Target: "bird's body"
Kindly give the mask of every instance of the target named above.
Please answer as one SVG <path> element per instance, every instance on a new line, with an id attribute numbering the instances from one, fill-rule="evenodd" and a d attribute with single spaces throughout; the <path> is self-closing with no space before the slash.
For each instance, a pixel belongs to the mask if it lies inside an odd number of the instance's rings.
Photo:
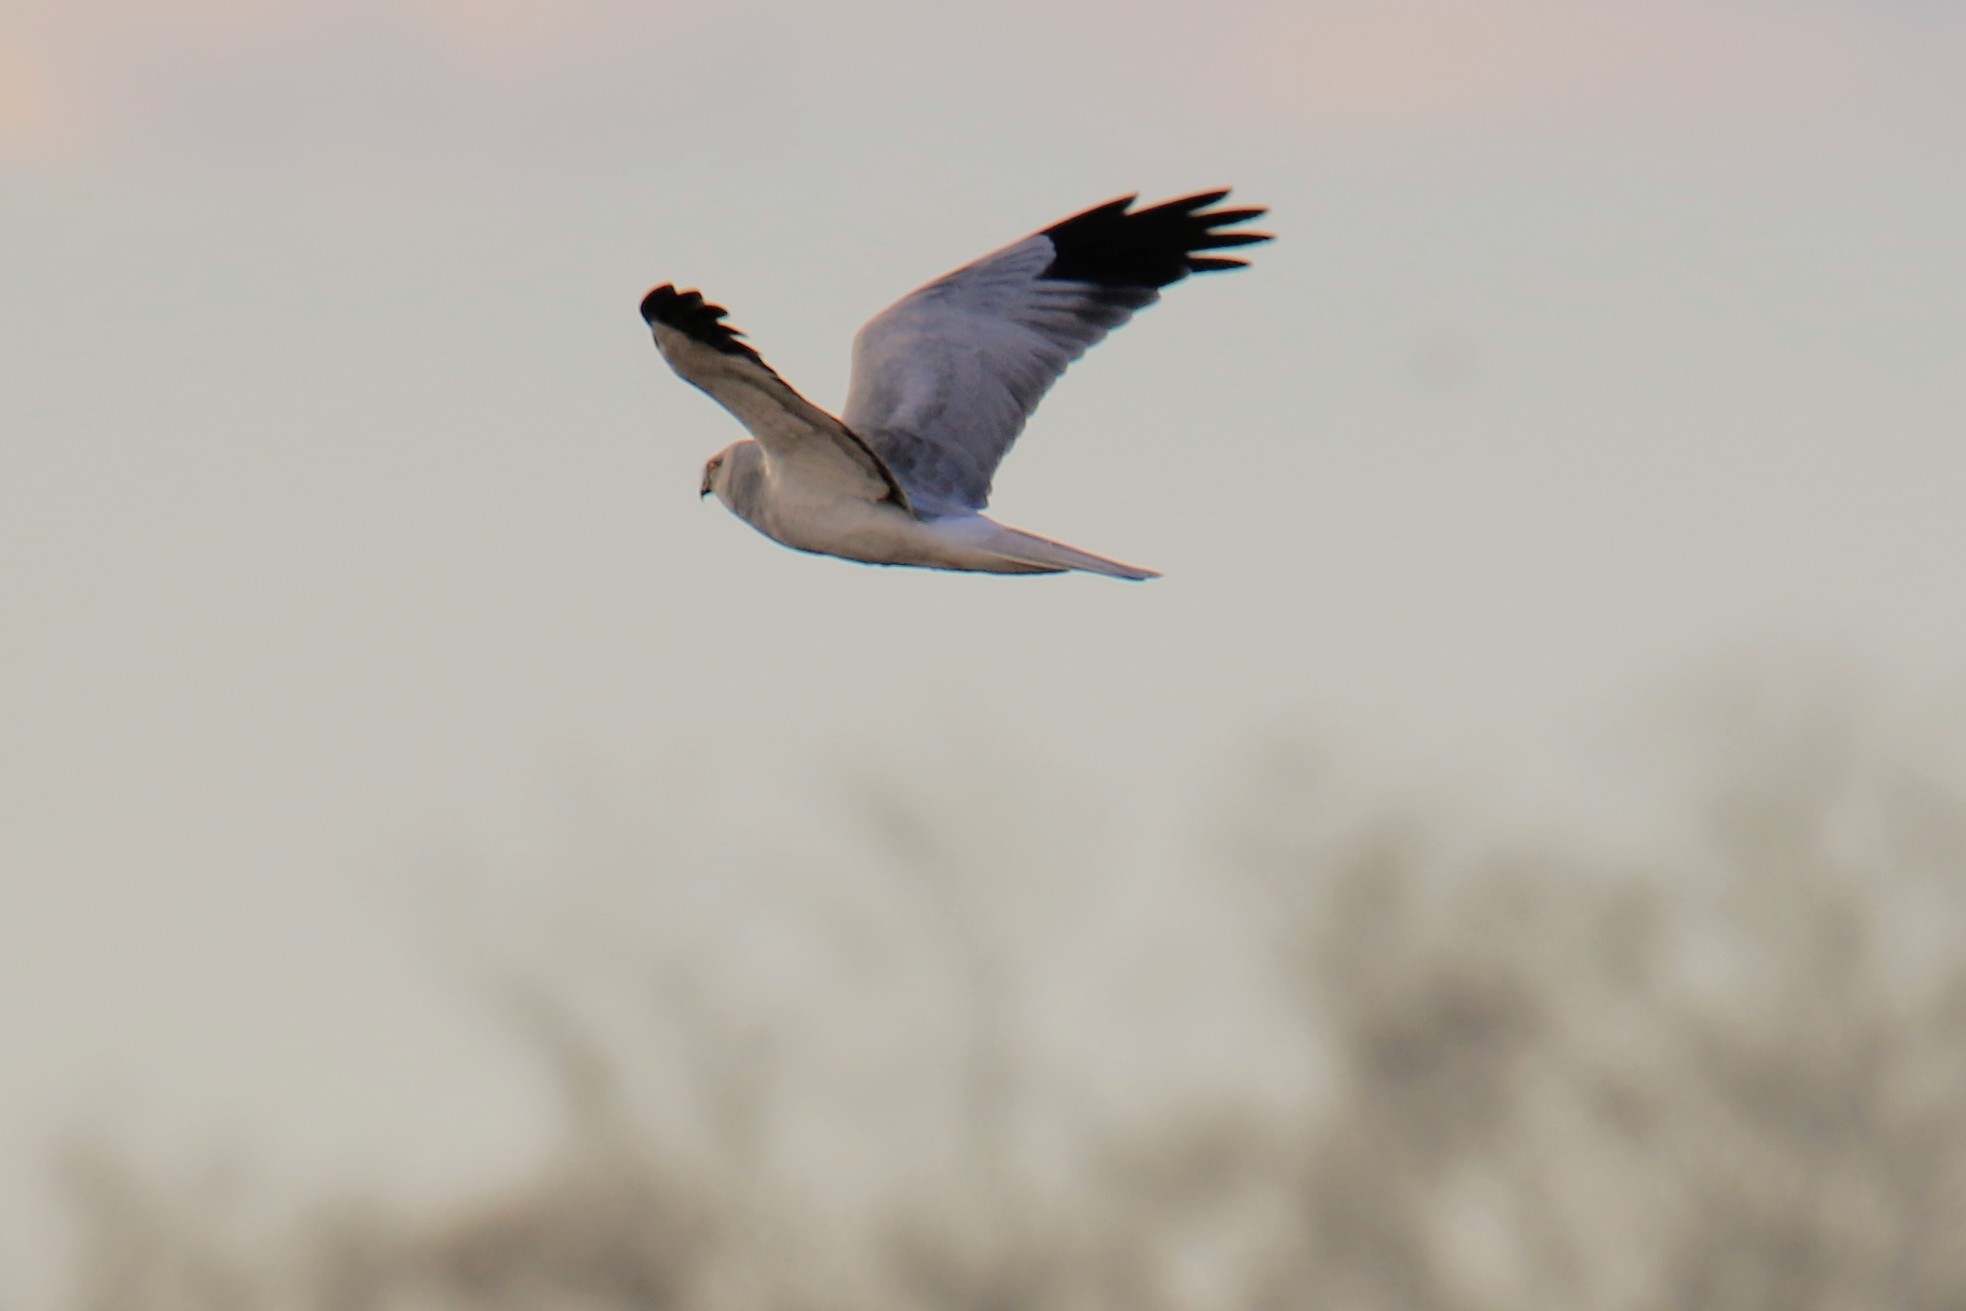
<path id="1" fill-rule="evenodd" d="M 1156 575 L 997 523 L 984 514 L 993 473 L 1042 396 L 1072 361 L 1158 296 L 1159 288 L 1194 272 L 1239 267 L 1244 261 L 1198 252 L 1268 240 L 1262 233 L 1220 231 L 1260 216 L 1262 209 L 1208 210 L 1228 194 L 1216 191 L 1133 212 L 1131 196 L 1083 212 L 930 283 L 875 317 L 856 337 L 853 376 L 845 412 L 838 419 L 807 401 L 783 381 L 699 293 L 658 286 L 641 303 L 657 347 L 675 371 L 729 409 L 754 435 L 709 460 L 701 489 L 768 537 L 796 549 L 870 563 L 998 573 L 1089 572 L 1136 580 Z"/>
<path id="2" fill-rule="evenodd" d="M 979 512 L 924 517 L 892 498 L 876 500 L 840 491 L 829 481 L 801 477 L 795 464 L 774 467 L 759 442 L 738 442 L 719 457 L 718 471 L 707 481 L 727 507 L 768 537 L 794 549 L 867 563 L 913 566 L 957 571 L 1026 574 L 1079 570 L 1130 579 L 1153 577 L 1152 573 L 1005 526 Z"/>

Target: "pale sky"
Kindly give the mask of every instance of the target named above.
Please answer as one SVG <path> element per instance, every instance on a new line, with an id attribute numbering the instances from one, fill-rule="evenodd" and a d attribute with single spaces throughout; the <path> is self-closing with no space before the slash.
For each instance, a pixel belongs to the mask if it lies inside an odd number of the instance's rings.
<path id="1" fill-rule="evenodd" d="M 496 1170 L 540 1117 L 457 967 L 460 907 L 552 905 L 572 780 L 595 779 L 664 856 L 705 874 L 805 844 L 860 777 L 989 778 L 1031 769 L 1026 795 L 1068 794 L 1113 825 L 1179 836 L 1263 735 L 1303 727 L 1374 767 L 1535 797 L 1569 779 L 1582 746 L 1666 683 L 1722 660 L 1827 656 L 1918 705 L 1966 706 L 1966 16 L 1917 0 L 1404 0 L 1192 5 L 742 5 L 15 1 L 0 20 L 0 326 L 0 891 L 0 1271 L 23 1268 L 21 1229 L 54 1136 L 101 1118 L 175 1144 L 237 1143 L 310 1182 L 383 1176 L 412 1187 Z M 853 328 L 910 287 L 1089 203 L 1233 184 L 1278 236 L 1243 274 L 1191 280 L 1080 364 L 1051 396 L 996 482 L 1006 521 L 1167 573 L 1163 581 L 970 578 L 861 568 L 784 552 L 695 495 L 702 460 L 740 435 L 728 417 L 665 370 L 634 311 L 654 282 L 701 286 L 813 400 L 839 403 Z"/>

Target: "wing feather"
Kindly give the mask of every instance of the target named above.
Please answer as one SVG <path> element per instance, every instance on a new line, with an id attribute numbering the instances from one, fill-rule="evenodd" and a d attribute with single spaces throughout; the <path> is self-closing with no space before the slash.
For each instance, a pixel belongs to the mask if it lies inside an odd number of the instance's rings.
<path id="1" fill-rule="evenodd" d="M 932 516 L 980 511 L 987 503 L 994 472 L 1044 395 L 1074 360 L 1159 297 L 1160 289 L 1193 273 L 1243 267 L 1242 258 L 1199 254 L 1271 240 L 1269 234 L 1224 230 L 1261 217 L 1262 208 L 1210 209 L 1230 194 L 1224 190 L 1193 195 L 1135 211 L 1133 195 L 1093 207 L 963 267 L 911 293 L 870 321 L 856 337 L 851 384 L 842 420 L 885 462 L 919 514 Z"/>
<path id="2" fill-rule="evenodd" d="M 680 292 L 669 283 L 649 291 L 640 308 L 662 356 L 679 376 L 712 397 L 747 428 L 773 463 L 799 466 L 802 476 L 833 483 L 869 500 L 894 500 L 906 506 L 905 491 L 878 455 L 836 418 L 800 395 L 770 367 L 739 331 L 725 323 L 727 310 L 705 301 L 699 291 Z"/>

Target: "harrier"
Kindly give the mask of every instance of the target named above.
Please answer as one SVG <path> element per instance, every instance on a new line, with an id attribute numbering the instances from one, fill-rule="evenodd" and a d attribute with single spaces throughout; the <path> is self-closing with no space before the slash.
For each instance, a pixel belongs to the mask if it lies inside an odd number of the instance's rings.
<path id="1" fill-rule="evenodd" d="M 1012 574 L 1082 571 L 1135 581 L 1158 575 L 998 523 L 984 514 L 994 473 L 1045 393 L 1073 361 L 1186 275 L 1243 267 L 1246 260 L 1210 253 L 1272 239 L 1240 227 L 1267 212 L 1260 208 L 1220 208 L 1226 189 L 1134 209 L 1131 195 L 1088 209 L 929 283 L 877 315 L 856 335 L 848 400 L 839 418 L 810 403 L 782 379 L 700 293 L 659 285 L 640 304 L 658 349 L 675 372 L 729 410 L 753 435 L 709 459 L 700 488 L 766 536 L 795 549 L 869 563 Z"/>

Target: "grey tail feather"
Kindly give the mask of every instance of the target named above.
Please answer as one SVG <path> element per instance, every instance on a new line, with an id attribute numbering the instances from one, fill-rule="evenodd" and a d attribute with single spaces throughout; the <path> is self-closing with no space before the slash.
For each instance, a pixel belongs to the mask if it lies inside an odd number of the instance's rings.
<path id="1" fill-rule="evenodd" d="M 1093 554 L 1041 536 L 999 525 L 1001 532 L 989 545 L 1006 559 L 1054 570 L 1079 571 L 1131 581 L 1139 581 L 1161 577 L 1160 573 Z"/>

